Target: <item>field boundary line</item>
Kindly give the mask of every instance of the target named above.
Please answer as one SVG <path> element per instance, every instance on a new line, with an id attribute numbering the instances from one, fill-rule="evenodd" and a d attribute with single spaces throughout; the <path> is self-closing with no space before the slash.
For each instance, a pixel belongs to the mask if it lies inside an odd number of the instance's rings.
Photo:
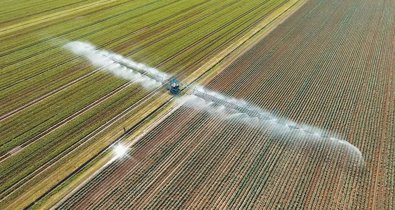
<path id="1" fill-rule="evenodd" d="M 127 145 L 126 146 L 130 148 L 132 146 L 136 143 L 142 138 L 149 132 L 162 122 L 169 116 L 177 110 L 183 104 L 178 104 L 170 102 L 167 106 L 151 119 L 147 122 L 143 124 L 141 128 L 134 132 L 129 136 L 126 137 L 127 141 Z M 56 209 L 57 207 L 85 185 L 87 183 L 91 180 L 98 174 L 102 171 L 109 165 L 112 163 L 112 154 L 107 154 L 106 156 L 99 160 L 98 169 L 88 168 L 87 171 L 93 171 L 91 175 L 87 179 L 83 179 L 85 177 L 77 177 L 82 180 L 81 183 L 75 183 L 76 187 L 53 206 L 52 205 L 51 209 Z M 49 206 L 45 207 L 49 209 Z"/>
<path id="2" fill-rule="evenodd" d="M 237 41 L 219 53 L 195 71 L 183 81 L 185 85 L 195 83 L 198 81 L 202 84 L 207 83 L 217 75 L 229 65 L 233 59 L 238 57 L 248 50 L 252 48 L 256 43 L 260 41 L 280 24 L 301 7 L 308 0 L 290 0 L 271 13 L 261 22 L 254 27 Z M 97 170 L 100 170 L 108 161 L 112 155 L 105 150 L 106 154 L 100 153 L 96 154 L 92 159 L 92 163 L 89 168 L 81 171 L 77 169 L 70 173 L 70 177 L 74 176 L 73 173 L 77 173 L 75 177 L 70 179 L 68 185 L 58 190 L 49 188 L 54 185 L 49 186 L 45 185 L 51 190 L 57 191 L 38 205 L 41 207 L 51 208 L 58 204 L 61 199 L 73 193 L 76 185 L 78 189 L 87 180 L 91 179 Z M 156 99 L 149 104 L 153 107 L 150 110 L 154 112 L 162 106 L 164 106 L 164 110 L 172 109 L 176 110 L 177 106 L 172 105 L 167 100 L 169 96 L 167 93 L 162 94 Z M 133 132 L 134 136 L 140 136 L 155 127 L 143 120 L 141 125 L 133 124 L 129 124 L 131 127 L 138 126 L 139 128 Z M 158 121 L 163 121 L 167 115 L 161 112 L 151 117 L 155 119 L 159 117 Z M 136 116 L 136 118 L 125 120 L 125 122 L 135 121 L 134 123 L 139 122 L 139 118 L 143 118 L 143 116 Z M 33 187 L 25 191 L 25 196 L 36 189 L 39 186 L 33 186 Z M 15 205 L 20 207 L 24 204 L 14 202 L 10 203 L 10 207 Z M 30 195 L 39 199 L 35 200 L 40 203 L 41 195 Z M 107 136 L 111 134 L 120 133 L 115 131 L 111 132 L 107 132 Z M 25 201 L 25 205 L 30 200 L 33 198 L 29 196 Z M 60 179 L 59 175 L 52 174 L 48 177 L 55 176 Z M 68 168 L 67 163 L 60 168 Z M 131 142 L 130 138 L 131 136 L 126 137 L 130 143 Z M 174 111 L 172 110 L 166 112 L 167 113 Z M 157 123 L 152 124 L 157 126 Z M 69 187 L 74 185 L 74 188 Z M 150 123 L 152 120 L 148 120 Z"/>
<path id="3" fill-rule="evenodd" d="M 110 3 L 118 1 L 116 0 L 100 0 L 102 1 L 95 2 L 77 7 L 75 8 L 71 8 L 67 10 L 57 12 L 39 17 L 38 17 L 8 26 L 2 29 L 0 29 L 0 36 L 2 36 L 21 30 L 26 28 L 31 27 L 48 22 L 58 19 L 73 15 L 96 7 L 103 6 Z"/>
<path id="4" fill-rule="evenodd" d="M 102 155 L 101 151 L 112 145 L 115 140 L 123 137 L 124 132 L 123 128 L 131 129 L 143 121 L 162 106 L 167 101 L 172 98 L 168 93 L 163 97 L 152 97 L 152 95 L 147 95 L 137 106 L 138 111 L 132 116 L 125 119 L 126 116 L 136 109 L 126 110 L 118 115 L 115 120 L 103 125 L 101 129 L 91 133 L 84 137 L 87 139 L 71 151 L 63 156 L 58 160 L 35 175 L 30 179 L 33 180 L 45 173 L 46 179 L 36 183 L 26 189 L 20 189 L 29 182 L 24 183 L 15 190 L 11 192 L 6 196 L 10 197 L 13 193 L 24 192 L 14 199 L 5 198 L 0 202 L 9 203 L 7 206 L 11 209 L 22 209 L 34 202 L 54 186 L 59 185 L 59 181 L 73 174 L 72 172 L 77 170 L 94 157 Z M 89 142 L 94 138 L 100 138 L 91 144 L 86 146 L 87 142 Z M 161 93 L 156 92 L 151 93 L 156 96 Z M 94 154 L 92 157 L 85 155 L 90 153 Z M 86 147 L 81 151 L 77 152 L 74 151 L 81 150 L 82 147 Z M 146 106 L 150 104 L 153 106 Z"/>

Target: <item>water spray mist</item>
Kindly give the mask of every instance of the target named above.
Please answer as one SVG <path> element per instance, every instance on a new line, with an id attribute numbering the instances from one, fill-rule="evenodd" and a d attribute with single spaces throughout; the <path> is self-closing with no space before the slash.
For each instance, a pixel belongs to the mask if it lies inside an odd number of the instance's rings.
<path id="1" fill-rule="evenodd" d="M 245 101 L 223 95 L 217 92 L 209 90 L 200 86 L 194 86 L 192 92 L 177 99 L 179 103 L 211 114 L 219 117 L 224 120 L 234 119 L 239 122 L 243 123 L 263 129 L 270 130 L 272 135 L 280 136 L 285 135 L 291 135 L 295 138 L 306 138 L 314 140 L 325 140 L 330 142 L 339 146 L 344 146 L 350 154 L 356 157 L 363 162 L 362 154 L 358 148 L 346 141 L 328 132 L 318 128 L 306 125 L 299 124 L 288 119 L 280 118 L 273 114 L 249 103 Z M 91 44 L 84 42 L 74 41 L 66 44 L 64 47 L 75 54 L 83 57 L 87 59 L 95 66 L 118 77 L 139 83 L 145 88 L 150 89 L 159 87 L 168 81 L 169 75 L 145 64 L 136 62 L 131 59 L 122 56 L 105 50 L 99 50 Z M 119 152 L 124 151 L 118 148 Z"/>
<path id="2" fill-rule="evenodd" d="M 141 84 L 145 88 L 149 89 L 153 89 L 161 86 L 165 80 L 169 79 L 169 75 L 158 70 L 141 63 L 136 62 L 130 59 L 114 53 L 104 50 L 99 50 L 93 45 L 89 43 L 77 41 L 73 41 L 66 44 L 63 48 L 67 49 L 73 53 L 82 57 L 90 61 L 91 64 L 97 67 L 101 70 L 110 73 L 115 76 L 121 78 L 135 82 Z"/>

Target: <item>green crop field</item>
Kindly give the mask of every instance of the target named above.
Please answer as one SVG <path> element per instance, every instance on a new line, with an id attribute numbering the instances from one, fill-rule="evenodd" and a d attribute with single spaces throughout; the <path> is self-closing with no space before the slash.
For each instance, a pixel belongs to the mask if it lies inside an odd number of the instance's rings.
<path id="1" fill-rule="evenodd" d="M 132 82 L 103 73 L 84 59 L 66 50 L 63 46 L 71 41 L 83 41 L 92 43 L 101 49 L 105 49 L 157 68 L 177 77 L 182 81 L 232 44 L 236 42 L 285 4 L 294 1 L 280 0 L 254 0 L 250 1 L 228 0 L 219 1 L 215 0 L 117 0 L 87 1 L 75 0 L 67 1 L 53 0 L 16 1 L 5 0 L 0 9 L 0 175 L 0 209 L 26 207 L 41 197 L 115 140 L 123 130 L 132 128 L 139 120 L 141 109 L 151 100 L 150 96 L 161 90 L 147 90 Z"/>

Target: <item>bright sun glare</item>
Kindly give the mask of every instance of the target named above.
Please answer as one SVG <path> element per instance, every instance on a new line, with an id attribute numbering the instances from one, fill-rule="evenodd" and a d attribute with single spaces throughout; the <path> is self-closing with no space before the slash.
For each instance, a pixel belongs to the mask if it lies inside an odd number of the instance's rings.
<path id="1" fill-rule="evenodd" d="M 127 155 L 128 148 L 124 145 L 120 144 L 116 144 L 118 145 L 115 145 L 113 150 L 115 155 L 115 158 L 119 159 Z"/>

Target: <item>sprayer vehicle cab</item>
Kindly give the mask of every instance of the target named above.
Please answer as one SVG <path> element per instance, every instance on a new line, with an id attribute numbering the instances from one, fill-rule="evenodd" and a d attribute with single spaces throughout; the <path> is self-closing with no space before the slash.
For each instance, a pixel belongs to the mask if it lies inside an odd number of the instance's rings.
<path id="1" fill-rule="evenodd" d="M 180 85 L 179 81 L 174 78 L 172 79 L 168 82 L 167 90 L 168 89 L 172 95 L 178 95 L 180 92 Z"/>

